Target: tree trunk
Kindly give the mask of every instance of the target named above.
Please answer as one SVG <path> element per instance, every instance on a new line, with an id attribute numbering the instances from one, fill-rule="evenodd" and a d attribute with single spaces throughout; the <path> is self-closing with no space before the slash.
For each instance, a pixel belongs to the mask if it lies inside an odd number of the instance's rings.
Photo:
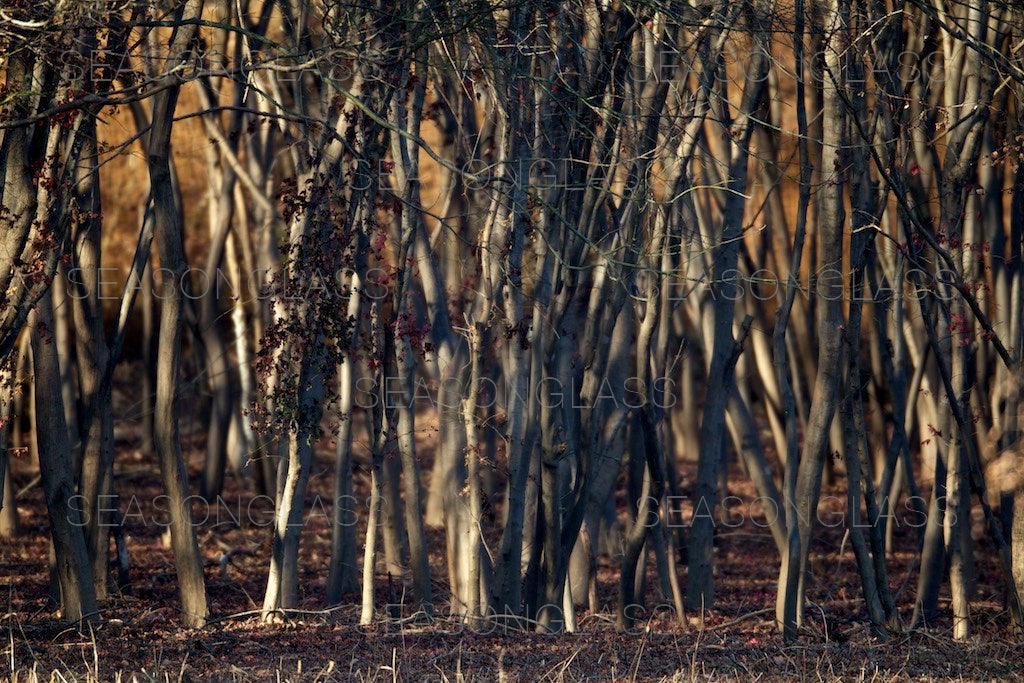
<path id="1" fill-rule="evenodd" d="M 712 287 L 714 328 L 707 388 L 700 431 L 700 451 L 697 483 L 694 501 L 695 514 L 689 542 L 689 571 L 686 601 L 687 610 L 711 609 L 714 599 L 713 559 L 714 512 L 716 505 L 716 489 L 720 469 L 724 463 L 725 414 L 733 368 L 736 358 L 732 331 L 735 312 L 735 296 L 731 294 L 729 278 L 735 274 L 743 228 L 744 196 L 747 186 L 748 156 L 752 125 L 749 117 L 764 85 L 768 64 L 762 50 L 761 57 L 752 59 L 742 97 L 743 103 L 736 121 L 723 121 L 731 140 L 727 183 L 730 191 L 727 195 L 721 230 L 714 258 Z"/>
<path id="2" fill-rule="evenodd" d="M 81 207 L 89 207 L 89 218 L 75 230 L 73 258 L 75 277 L 69 279 L 74 320 L 78 377 L 83 407 L 81 419 L 82 467 L 79 488 L 86 516 L 86 535 L 97 599 L 107 598 L 109 542 L 111 522 L 109 497 L 113 492 L 114 428 L 111 382 L 105 380 L 111 361 L 106 335 L 102 303 L 103 295 L 100 291 L 102 225 L 98 168 L 92 163 L 95 153 L 95 121 L 90 118 L 85 133 L 85 162 L 78 171 L 77 198 Z"/>
<path id="3" fill-rule="evenodd" d="M 816 516 L 827 446 L 838 398 L 838 388 L 842 372 L 841 330 L 843 323 L 842 282 L 844 211 L 843 196 L 845 166 L 841 154 L 845 137 L 845 108 L 838 91 L 844 87 L 842 61 L 846 46 L 844 35 L 846 25 L 840 8 L 846 0 L 832 0 L 826 19 L 828 41 L 825 52 L 827 74 L 823 75 L 823 106 L 822 185 L 818 195 L 818 260 L 819 276 L 816 307 L 818 346 L 817 373 L 795 488 L 796 514 L 800 537 L 796 605 L 796 622 L 801 625 L 806 593 L 806 583 L 812 530 Z"/>
<path id="4" fill-rule="evenodd" d="M 157 366 L 154 438 L 165 492 L 169 499 L 170 529 L 183 616 L 186 625 L 198 627 L 205 623 L 208 612 L 202 561 L 188 503 L 188 480 L 179 437 L 176 400 L 178 388 L 185 295 L 180 284 L 188 269 L 183 247 L 183 223 L 173 191 L 170 163 L 170 134 L 180 85 L 172 85 L 154 96 L 152 123 L 147 149 L 155 232 L 164 279 Z M 176 58 L 183 56 L 197 28 L 193 27 L 178 30 L 170 53 Z M 191 17 L 201 16 L 201 0 L 189 0 L 184 12 Z"/>
<path id="5" fill-rule="evenodd" d="M 344 360 L 338 370 L 339 394 L 337 415 L 339 422 L 336 437 L 334 500 L 334 513 L 332 522 L 331 559 L 328 577 L 326 598 L 328 607 L 339 603 L 343 593 L 354 592 L 358 589 L 356 558 L 356 500 L 353 494 L 353 461 L 352 444 L 353 440 L 354 396 L 358 371 L 355 359 Z M 347 312 L 354 325 L 351 346 L 355 346 L 363 327 L 361 318 L 362 304 L 363 269 L 358 267 L 352 277 Z"/>
<path id="6" fill-rule="evenodd" d="M 0 365 L 0 488 L 0 538 L 10 538 L 18 534 L 19 528 L 15 492 L 10 470 L 10 454 L 15 451 L 12 437 L 12 425 L 13 385 L 14 375 L 12 369 L 16 364 L 17 358 L 13 356 Z"/>
<path id="7" fill-rule="evenodd" d="M 79 509 L 71 503 L 74 498 L 73 469 L 61 396 L 60 368 L 52 335 L 53 325 L 51 297 L 43 296 L 29 318 L 32 339 L 36 434 L 39 452 L 40 471 L 47 507 L 61 597 L 62 614 L 71 623 L 95 620 L 97 613 L 94 586 Z"/>
<path id="8" fill-rule="evenodd" d="M 1020 481 L 1016 487 L 1013 502 L 1013 508 L 1011 540 L 1013 576 L 1018 595 L 1024 595 L 1024 481 Z M 1022 635 L 1020 625 L 1016 625 L 1015 631 L 1018 637 Z"/>

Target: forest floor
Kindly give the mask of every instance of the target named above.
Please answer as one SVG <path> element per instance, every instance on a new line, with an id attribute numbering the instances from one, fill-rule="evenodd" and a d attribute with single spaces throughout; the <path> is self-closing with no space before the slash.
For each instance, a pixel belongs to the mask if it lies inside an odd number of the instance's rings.
<path id="1" fill-rule="evenodd" d="M 349 594 L 341 606 L 324 611 L 324 595 L 330 551 L 330 507 L 334 467 L 328 448 L 322 449 L 312 470 L 301 553 L 300 608 L 275 625 L 260 624 L 259 615 L 270 557 L 270 504 L 229 475 L 221 501 L 195 510 L 199 543 L 207 563 L 206 576 L 212 619 L 206 627 L 189 631 L 179 625 L 172 555 L 161 522 L 160 485 L 155 456 L 142 454 L 131 430 L 119 431 L 116 482 L 131 560 L 130 590 L 103 602 L 101 623 L 84 634 L 61 623 L 57 606 L 48 598 L 48 531 L 42 493 L 30 455 L 11 458 L 15 488 L 25 489 L 17 500 L 21 534 L 0 540 L 0 575 L 4 578 L 3 643 L 0 679 L 18 680 L 457 681 L 685 681 L 715 677 L 730 680 L 942 680 L 975 681 L 1012 678 L 1024 672 L 1024 646 L 1011 640 L 993 549 L 977 524 L 977 597 L 972 603 L 972 638 L 963 644 L 951 641 L 948 590 L 940 598 L 941 617 L 926 629 L 898 635 L 883 643 L 870 635 L 850 544 L 843 542 L 843 528 L 819 526 L 814 543 L 806 626 L 797 644 L 785 645 L 772 620 L 779 559 L 761 513 L 745 505 L 756 497 L 743 474 L 733 467 L 729 492 L 745 501 L 734 508 L 736 527 L 719 526 L 716 548 L 716 603 L 704 615 L 689 614 L 684 628 L 659 592 L 653 568 L 635 633 L 617 633 L 613 624 L 619 574 L 614 560 L 599 558 L 597 613 L 578 610 L 578 633 L 559 635 L 505 631 L 500 627 L 473 634 L 445 616 L 448 592 L 443 530 L 429 530 L 434 592 L 439 615 L 431 625 L 382 618 L 372 627 L 359 627 L 359 597 Z M 889 578 L 904 620 L 909 620 L 916 588 L 916 530 L 904 522 L 896 530 Z M 203 451 L 200 402 L 183 402 L 193 410 L 182 418 L 183 441 L 195 488 Z M 841 520 L 845 492 L 840 484 L 823 491 L 823 521 Z M 377 575 L 377 609 L 402 600 L 403 582 L 390 584 L 381 568 Z M 429 475 L 431 429 L 425 429 L 420 443 L 425 476 Z M 117 411 L 131 420 L 138 407 L 121 392 Z M 683 491 L 691 491 L 696 468 L 682 463 Z M 366 491 L 365 452 L 355 480 Z M 396 609 L 408 618 L 409 604 Z"/>

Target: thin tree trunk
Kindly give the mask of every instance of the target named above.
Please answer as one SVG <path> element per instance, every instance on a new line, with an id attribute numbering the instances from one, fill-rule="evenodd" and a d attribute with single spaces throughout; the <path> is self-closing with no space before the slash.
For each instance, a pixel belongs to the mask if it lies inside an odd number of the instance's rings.
<path id="1" fill-rule="evenodd" d="M 12 437 L 13 373 L 12 368 L 16 363 L 16 358 L 9 358 L 0 367 L 0 487 L 0 538 L 11 538 L 19 532 L 18 515 L 14 488 L 10 468 L 10 455 L 14 450 Z"/>
<path id="2" fill-rule="evenodd" d="M 842 283 L 844 210 L 843 206 L 844 164 L 840 154 L 843 147 L 846 112 L 837 91 L 845 86 L 842 77 L 842 59 L 847 46 L 843 35 L 846 28 L 840 7 L 845 0 L 833 0 L 827 11 L 826 23 L 828 42 L 825 52 L 826 73 L 823 77 L 823 113 L 822 178 L 817 215 L 818 221 L 818 269 L 829 276 L 819 278 L 817 307 L 818 368 L 795 488 L 796 516 L 800 536 L 796 608 L 796 623 L 801 625 L 806 593 L 806 576 L 809 560 L 811 535 L 819 498 L 826 450 L 838 398 L 837 392 L 842 372 L 841 328 L 843 324 Z"/>
<path id="3" fill-rule="evenodd" d="M 11 538 L 19 534 L 19 520 L 13 483 L 9 467 L 3 466 L 3 474 L 2 507 L 0 507 L 0 538 Z M 8 440 L 5 433 L 0 439 L 0 444 L 6 451 Z M 0 459 L 7 461 L 7 452 L 0 454 Z"/>
<path id="4" fill-rule="evenodd" d="M 399 400 L 388 404 L 388 424 L 396 428 L 396 439 L 405 483 L 405 525 L 408 537 L 415 600 L 428 619 L 433 613 L 433 599 L 425 528 L 420 469 L 416 453 L 416 419 L 413 384 L 417 365 L 416 355 L 423 349 L 414 347 L 415 332 L 410 329 L 408 308 L 413 296 L 413 270 L 407 262 L 417 249 L 417 239 L 423 229 L 423 217 L 417 207 L 423 206 L 420 182 L 419 145 L 393 132 L 391 136 L 391 156 L 398 161 L 394 167 L 400 193 L 405 199 L 401 208 L 398 263 L 400 282 L 395 295 L 395 334 L 392 340 L 393 356 L 386 361 L 391 380 L 399 382 Z M 417 77 L 413 84 L 408 84 L 409 70 L 407 66 L 402 73 L 403 85 L 398 89 L 403 92 L 411 85 L 412 94 L 407 111 L 404 98 L 395 97 L 390 110 L 397 129 L 406 128 L 413 136 L 419 136 L 426 94 L 426 79 Z M 417 69 L 427 61 L 427 50 L 421 49 L 412 57 Z"/>
<path id="5" fill-rule="evenodd" d="M 156 452 L 155 440 L 154 401 L 156 394 L 156 365 L 159 321 L 155 315 L 153 266 L 147 262 L 141 276 L 140 286 L 142 290 L 142 376 L 141 380 L 142 394 L 140 403 L 141 423 L 140 427 L 141 433 L 140 451 L 147 456 Z M 153 221 L 149 211 L 143 209 L 144 221 Z"/>
<path id="6" fill-rule="evenodd" d="M 338 416 L 339 426 L 336 435 L 334 502 L 331 533 L 331 554 L 326 593 L 326 605 L 331 606 L 339 604 L 343 594 L 355 592 L 358 588 L 356 558 L 356 502 L 353 485 L 352 422 L 354 417 L 352 408 L 354 385 L 354 361 L 343 362 L 339 370 L 340 391 Z"/>
<path id="7" fill-rule="evenodd" d="M 374 609 L 374 583 L 377 530 L 381 503 L 379 477 L 378 456 L 374 454 L 374 465 L 371 475 L 371 494 L 369 502 L 368 526 L 365 539 L 363 564 L 361 610 L 360 615 L 360 625 L 366 626 L 373 623 Z"/>
<path id="8" fill-rule="evenodd" d="M 79 488 L 86 515 L 86 535 L 97 599 L 107 598 L 109 539 L 111 523 L 109 503 L 103 503 L 113 491 L 114 428 L 111 383 L 104 380 L 111 360 L 106 336 L 101 291 L 101 214 L 99 172 L 93 161 L 95 154 L 95 121 L 90 118 L 86 132 L 84 163 L 78 171 L 77 196 L 80 205 L 89 207 L 90 218 L 77 228 L 73 236 L 75 247 L 72 255 L 76 276 L 69 281 L 76 332 L 78 377 L 84 411 L 81 417 L 82 467 Z"/>
<path id="9" fill-rule="evenodd" d="M 1011 531 L 1012 566 L 1015 584 L 1018 595 L 1024 595 L 1024 479 L 1016 486 L 1013 502 L 1013 511 Z M 1022 632 L 1021 624 L 1015 624 L 1016 635 L 1020 636 Z"/>
<path id="10" fill-rule="evenodd" d="M 52 305 L 54 313 L 54 340 L 61 369 L 61 394 L 65 412 L 65 423 L 68 429 L 68 441 L 76 466 L 80 468 L 82 452 L 80 440 L 80 429 L 74 371 L 76 364 L 74 349 L 74 338 L 69 320 L 71 313 L 71 305 L 67 297 L 69 286 L 66 269 L 61 265 L 56 273 L 51 287 Z"/>
<path id="11" fill-rule="evenodd" d="M 353 408 L 357 372 L 356 361 L 350 357 L 342 363 L 338 370 L 339 393 L 337 417 L 339 421 L 336 439 L 334 499 L 334 513 L 332 523 L 331 560 L 327 585 L 326 598 L 328 607 L 339 603 L 343 593 L 353 592 L 358 588 L 356 560 L 355 499 L 353 493 L 353 455 L 352 450 L 354 413 Z M 363 328 L 361 319 L 362 305 L 363 268 L 357 267 L 350 282 L 350 290 L 347 313 L 354 325 L 351 346 L 355 347 Z"/>
<path id="12" fill-rule="evenodd" d="M 881 577 L 877 577 L 874 564 L 865 539 L 860 521 L 862 475 L 861 460 L 866 460 L 867 455 L 861 451 L 858 429 L 863 423 L 857 424 L 862 417 L 863 405 L 860 400 L 860 353 L 862 308 L 860 302 L 860 280 L 863 276 L 863 254 L 865 237 L 857 234 L 851 242 L 851 260 L 857 259 L 852 273 L 851 300 L 849 323 L 844 332 L 844 342 L 846 346 L 847 373 L 840 420 L 845 444 L 844 454 L 847 477 L 847 498 L 846 525 L 852 544 L 873 634 L 876 638 L 887 640 L 889 635 L 886 628 L 887 615 L 882 605 L 878 582 Z"/>
<path id="13" fill-rule="evenodd" d="M 95 590 L 79 510 L 71 503 L 74 495 L 73 470 L 60 391 L 60 369 L 52 334 L 53 327 L 52 306 L 49 295 L 40 299 L 29 318 L 32 343 L 35 396 L 34 407 L 41 477 L 47 506 L 59 585 L 63 617 L 70 622 L 93 621 L 97 616 Z"/>
<path id="14" fill-rule="evenodd" d="M 729 190 L 714 259 L 712 291 L 714 317 L 713 340 L 704 410 L 700 431 L 700 452 L 695 501 L 696 512 L 689 541 L 689 571 L 686 602 L 687 609 L 697 610 L 710 609 L 714 602 L 713 559 L 712 554 L 717 481 L 724 459 L 725 413 L 734 362 L 738 357 L 734 349 L 733 327 L 735 311 L 735 297 L 729 294 L 730 283 L 725 279 L 735 272 L 742 235 L 744 196 L 747 186 L 748 156 L 752 125 L 749 116 L 760 97 L 768 65 L 763 50 L 760 58 L 752 59 L 743 93 L 740 112 L 735 122 L 723 121 L 731 133 L 728 186 Z"/>
<path id="15" fill-rule="evenodd" d="M 297 607 L 299 600 L 299 581 L 298 550 L 301 531 L 303 506 L 315 440 L 315 431 L 320 412 L 319 408 L 323 393 L 323 377 L 303 360 L 298 386 L 303 388 L 299 410 L 303 424 L 288 433 L 286 467 L 277 499 L 275 514 L 271 566 L 262 611 L 262 621 L 271 621 L 279 610 Z"/>
<path id="16" fill-rule="evenodd" d="M 383 461 L 382 474 L 381 528 L 384 550 L 385 570 L 389 577 L 399 578 L 404 575 L 403 546 L 404 530 L 400 484 L 400 463 L 397 456 L 396 439 L 392 439 L 386 449 Z"/>
<path id="17" fill-rule="evenodd" d="M 385 408 L 387 397 L 383 384 L 382 361 L 386 359 L 387 353 L 379 317 L 379 304 L 375 299 L 371 302 L 370 317 L 370 328 L 373 335 L 372 357 L 375 361 L 374 382 L 374 399 L 369 417 L 371 448 L 371 469 L 369 510 L 364 550 L 362 581 L 362 593 L 360 625 L 368 625 L 372 623 L 374 614 L 374 598 L 376 549 L 381 507 L 382 469 L 382 456 L 388 440 Z"/>
<path id="18" fill-rule="evenodd" d="M 181 339 L 185 300 L 180 284 L 187 268 L 183 246 L 183 223 L 173 191 L 169 154 L 171 128 L 180 85 L 172 85 L 154 96 L 152 123 L 147 149 L 155 232 L 164 279 L 157 367 L 156 404 L 154 423 L 155 443 L 165 492 L 169 499 L 171 537 L 184 622 L 189 626 L 202 626 L 208 614 L 202 559 L 197 543 L 188 502 L 188 480 L 179 437 L 176 404 L 181 354 Z M 170 50 L 175 59 L 183 56 L 197 27 L 179 29 Z M 200 17 L 202 0 L 189 0 L 184 11 L 188 17 Z"/>
<path id="19" fill-rule="evenodd" d="M 481 323 L 472 323 L 469 332 L 469 343 L 471 358 L 468 395 L 461 401 L 467 436 L 466 450 L 468 493 L 469 498 L 464 520 L 465 541 L 467 552 L 466 564 L 469 574 L 463 579 L 468 592 L 463 598 L 466 610 L 465 619 L 471 629 L 480 628 L 486 613 L 486 592 L 481 592 L 482 516 L 482 506 L 480 484 L 480 473 L 481 447 L 477 414 L 478 410 L 481 369 L 484 353 L 485 334 Z"/>

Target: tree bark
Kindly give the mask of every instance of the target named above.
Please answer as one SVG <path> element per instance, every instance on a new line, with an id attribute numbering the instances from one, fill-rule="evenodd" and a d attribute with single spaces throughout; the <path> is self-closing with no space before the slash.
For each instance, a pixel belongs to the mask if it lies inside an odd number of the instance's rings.
<path id="1" fill-rule="evenodd" d="M 714 258 L 712 290 L 714 317 L 713 340 L 708 380 L 700 431 L 701 448 L 695 499 L 695 513 L 689 543 L 689 572 L 686 600 L 686 609 L 697 610 L 710 609 L 714 602 L 713 559 L 712 555 L 717 482 L 724 459 L 725 412 L 728 400 L 732 369 L 729 363 L 734 353 L 733 327 L 735 311 L 735 297 L 730 294 L 729 278 L 735 273 L 742 235 L 743 199 L 747 185 L 749 143 L 752 131 L 749 115 L 760 96 L 768 66 L 766 58 L 752 59 L 743 93 L 740 114 L 734 122 L 727 121 L 731 135 L 728 185 L 730 192 L 727 196 L 721 231 Z"/>
<path id="2" fill-rule="evenodd" d="M 74 499 L 73 469 L 60 390 L 60 368 L 52 335 L 53 325 L 51 297 L 43 296 L 29 318 L 32 339 L 36 434 L 39 453 L 40 472 L 47 506 L 63 615 L 71 623 L 94 621 L 98 615 L 92 575 L 79 509 L 71 503 Z"/>
<path id="3" fill-rule="evenodd" d="M 838 398 L 838 389 L 842 373 L 841 329 L 843 324 L 842 296 L 843 232 L 846 213 L 843 206 L 844 166 L 842 155 L 846 114 L 838 90 L 845 87 L 841 57 L 846 49 L 844 12 L 846 0 L 833 0 L 827 10 L 826 26 L 825 71 L 823 75 L 823 110 L 822 181 L 817 212 L 818 226 L 818 269 L 828 277 L 820 277 L 816 293 L 819 298 L 816 303 L 818 350 L 817 373 L 795 488 L 796 518 L 800 536 L 796 606 L 796 623 L 802 624 L 812 529 L 816 516 L 826 452 Z M 789 551 L 792 557 L 793 543 Z"/>
<path id="4" fill-rule="evenodd" d="M 177 398 L 181 357 L 181 339 L 185 302 L 185 295 L 180 284 L 188 268 L 183 247 L 183 222 L 173 190 L 170 163 L 170 134 L 180 86 L 178 82 L 155 95 L 150 134 L 146 149 L 154 214 L 154 228 L 161 265 L 165 277 L 162 284 L 161 333 L 158 347 L 154 436 L 164 490 L 169 499 L 170 529 L 184 624 L 197 627 L 205 623 L 208 613 L 203 566 L 188 503 L 188 481 L 178 430 Z M 179 29 L 169 52 L 175 60 L 184 57 L 196 29 L 195 24 Z M 199 18 L 202 8 L 202 0 L 189 0 L 184 9 L 186 17 Z"/>

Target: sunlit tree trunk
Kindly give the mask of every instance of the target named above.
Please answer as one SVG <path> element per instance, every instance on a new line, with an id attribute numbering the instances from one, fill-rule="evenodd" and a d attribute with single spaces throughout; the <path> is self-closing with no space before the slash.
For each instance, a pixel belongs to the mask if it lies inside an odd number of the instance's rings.
<path id="1" fill-rule="evenodd" d="M 708 380 L 700 431 L 700 452 L 697 487 L 694 499 L 695 513 L 689 543 L 689 570 L 686 600 L 687 609 L 695 610 L 710 609 L 714 602 L 713 560 L 712 555 L 717 484 L 720 470 L 724 465 L 725 412 L 732 380 L 732 364 L 736 359 L 733 334 L 735 298 L 729 294 L 729 279 L 735 273 L 741 241 L 744 205 L 743 199 L 747 186 L 748 156 L 752 125 L 749 117 L 765 84 L 768 65 L 766 56 L 761 51 L 761 57 L 751 60 L 742 96 L 742 104 L 736 119 L 721 122 L 731 133 L 727 171 L 728 192 L 712 268 L 713 318 L 714 324 Z M 716 78 L 717 69 L 710 67 L 704 77 L 708 79 Z"/>
<path id="2" fill-rule="evenodd" d="M 208 612 L 202 561 L 187 499 L 189 487 L 179 436 L 177 402 L 180 375 L 181 339 L 185 302 L 185 295 L 180 284 L 188 268 L 183 247 L 183 223 L 173 191 L 170 163 L 170 136 L 180 85 L 172 75 L 172 83 L 154 97 L 151 129 L 146 151 L 154 213 L 154 230 L 163 271 L 160 334 L 157 362 L 156 404 L 154 422 L 155 442 L 164 490 L 168 498 L 171 537 L 184 624 L 198 627 L 205 622 Z M 168 53 L 178 60 L 187 54 L 187 48 L 197 28 L 194 24 L 178 31 Z M 198 18 L 202 9 L 202 0 L 190 0 L 183 9 L 185 17 Z"/>
<path id="3" fill-rule="evenodd" d="M 817 236 L 819 277 L 816 304 L 818 351 L 817 374 L 795 487 L 796 515 L 800 538 L 796 608 L 797 624 L 802 623 L 812 528 L 816 519 L 825 457 L 838 398 L 838 390 L 841 378 L 843 307 L 842 297 L 843 235 L 846 217 L 843 202 L 845 164 L 843 152 L 846 110 L 839 93 L 845 86 L 842 62 L 847 43 L 845 34 L 848 5 L 845 0 L 834 0 L 828 7 L 824 23 L 827 40 L 824 57 L 823 90 L 823 134 L 821 175 L 822 183 L 818 191 L 817 216 Z"/>

